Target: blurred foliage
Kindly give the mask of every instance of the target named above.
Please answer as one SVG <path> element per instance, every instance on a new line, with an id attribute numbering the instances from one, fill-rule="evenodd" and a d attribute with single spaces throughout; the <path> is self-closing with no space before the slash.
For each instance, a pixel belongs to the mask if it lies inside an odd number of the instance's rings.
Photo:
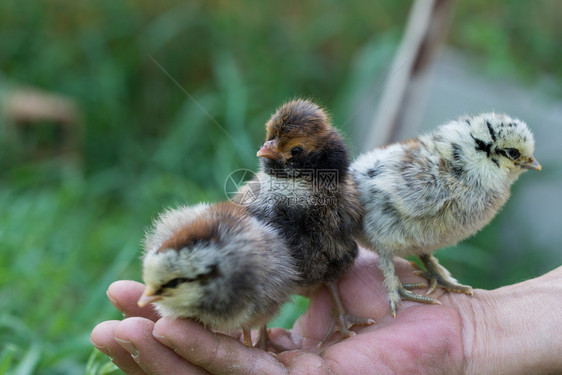
<path id="1" fill-rule="evenodd" d="M 18 158 L 5 141 L 0 151 L 0 374 L 44 374 L 109 373 L 114 369 L 99 363 L 100 356 L 90 355 L 89 331 L 101 320 L 120 317 L 105 299 L 105 290 L 112 281 L 123 278 L 140 279 L 139 245 L 145 227 L 161 208 L 172 205 L 224 199 L 223 184 L 229 173 L 239 168 L 256 169 L 255 151 L 263 138 L 263 125 L 274 108 L 291 97 L 313 97 L 332 111 L 334 122 L 349 134 L 351 102 L 368 84 L 384 88 L 385 70 L 399 41 L 411 2 L 407 1 L 281 2 L 233 1 L 124 1 L 102 0 L 94 2 L 0 0 L 0 96 L 16 85 L 29 85 L 72 97 L 83 111 L 83 162 L 79 168 L 59 159 Z M 515 76 L 531 81 L 547 73 L 558 83 L 562 78 L 562 49 L 558 48 L 562 2 L 541 0 L 534 2 L 477 0 L 459 3 L 448 43 L 481 57 L 481 68 L 492 74 Z M 487 272 L 482 268 L 491 267 L 491 250 L 496 246 L 493 224 L 472 241 L 442 253 L 443 263 L 464 265 L 455 275 L 464 282 L 487 288 L 523 279 L 506 260 L 504 272 Z M 306 305 L 306 300 L 300 299 L 287 307 L 275 323 L 288 328 Z M 524 259 L 529 270 L 542 259 Z M 560 95 L 559 85 L 553 85 L 553 93 Z"/>
<path id="2" fill-rule="evenodd" d="M 508 77 L 513 78 L 514 74 L 529 81 L 534 80 L 545 74 L 549 75 L 556 80 L 552 88 L 557 95 L 561 95 L 560 86 L 560 80 L 562 76 L 562 66 L 557 62 L 562 60 L 562 51 L 559 47 L 559 43 L 562 36 L 562 25 L 559 18 L 562 13 L 562 3 L 555 0 L 541 0 L 531 3 L 514 0 L 504 1 L 493 1 L 478 0 L 467 2 L 459 2 L 457 10 L 457 16 L 453 23 L 449 40 L 452 44 L 467 50 L 481 58 L 481 63 L 487 68 L 489 73 L 497 77 Z"/>

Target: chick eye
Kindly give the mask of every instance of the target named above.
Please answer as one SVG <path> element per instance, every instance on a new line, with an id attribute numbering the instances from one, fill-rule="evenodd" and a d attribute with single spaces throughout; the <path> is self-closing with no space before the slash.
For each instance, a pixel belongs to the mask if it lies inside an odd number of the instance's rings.
<path id="1" fill-rule="evenodd" d="M 520 157 L 520 151 L 514 148 L 506 148 L 505 151 L 507 155 L 510 159 L 514 160 Z"/>
<path id="2" fill-rule="evenodd" d="M 291 154 L 293 157 L 296 156 L 300 155 L 304 150 L 303 149 L 303 148 L 297 146 L 297 147 L 292 148 L 291 150 Z"/>
<path id="3" fill-rule="evenodd" d="M 191 281 L 190 279 L 184 278 L 176 278 L 169 281 L 163 285 L 162 286 L 163 289 L 173 289 L 178 287 L 182 283 Z"/>

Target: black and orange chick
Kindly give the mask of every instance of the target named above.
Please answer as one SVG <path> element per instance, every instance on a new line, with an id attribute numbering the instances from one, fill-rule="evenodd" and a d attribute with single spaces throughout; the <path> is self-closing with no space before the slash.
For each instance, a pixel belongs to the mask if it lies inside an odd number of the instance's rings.
<path id="1" fill-rule="evenodd" d="M 262 221 L 271 224 L 280 231 L 287 242 L 300 274 L 300 280 L 297 293 L 306 295 L 323 283 L 327 286 L 334 302 L 336 312 L 335 321 L 341 333 L 347 338 L 355 334 L 348 329 L 355 324 L 373 324 L 371 319 L 360 319 L 347 315 L 340 298 L 336 283 L 339 277 L 349 270 L 358 254 L 358 247 L 352 235 L 360 229 L 362 214 L 358 192 L 348 170 L 350 162 L 347 148 L 339 132 L 330 125 L 330 120 L 322 109 L 309 100 L 295 100 L 282 105 L 272 116 L 266 125 L 266 141 L 257 154 L 261 159 L 261 168 L 255 179 L 243 187 L 235 198 L 237 203 L 245 205 L 250 213 Z M 325 341 L 333 331 L 333 326 L 321 343 Z"/>

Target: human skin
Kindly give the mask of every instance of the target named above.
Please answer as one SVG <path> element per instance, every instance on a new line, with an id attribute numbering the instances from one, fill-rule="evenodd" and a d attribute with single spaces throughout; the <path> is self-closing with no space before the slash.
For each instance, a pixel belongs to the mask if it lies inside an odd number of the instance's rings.
<path id="1" fill-rule="evenodd" d="M 290 350 L 273 354 L 242 345 L 239 334 L 229 335 L 211 332 L 196 322 L 186 319 L 159 318 L 151 308 L 140 309 L 136 303 L 143 290 L 143 284 L 131 281 L 117 281 L 108 288 L 108 298 L 125 317 L 122 321 L 105 321 L 95 327 L 91 335 L 92 343 L 127 374 L 417 374 L 555 374 L 562 370 L 562 266 L 538 278 L 490 291 L 475 289 L 473 297 L 436 290 L 432 295 L 440 300 L 443 305 L 428 305 L 405 301 L 400 307 L 396 319 L 391 316 L 377 263 L 377 255 L 362 250 L 353 269 L 338 282 L 344 301 L 353 315 L 370 317 L 377 322 L 373 326 L 353 328 L 356 336 L 344 340 L 337 332 L 320 348 L 316 348 L 332 321 L 330 313 L 332 305 L 327 289 L 321 288 L 310 297 L 309 308 L 296 322 L 292 330 L 275 328 L 270 331 L 271 339 Z M 401 280 L 406 283 L 424 281 L 412 273 L 411 264 L 396 257 L 396 268 Z"/>

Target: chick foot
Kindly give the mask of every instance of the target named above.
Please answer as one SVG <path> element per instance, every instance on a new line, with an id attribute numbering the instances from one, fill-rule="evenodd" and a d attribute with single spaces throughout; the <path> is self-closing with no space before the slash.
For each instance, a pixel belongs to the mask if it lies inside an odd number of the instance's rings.
<path id="1" fill-rule="evenodd" d="M 339 331 L 345 338 L 353 337 L 357 334 L 349 329 L 356 325 L 371 325 L 375 323 L 373 319 L 355 317 L 355 316 L 347 314 L 340 297 L 335 282 L 326 282 L 325 285 L 327 286 L 334 303 L 334 310 L 331 312 L 334 318 L 330 328 L 326 334 L 317 346 L 319 348 L 330 338 L 335 331 Z"/>
<path id="2" fill-rule="evenodd" d="M 441 304 L 439 301 L 431 297 L 426 296 L 417 294 L 410 291 L 412 289 L 422 288 L 428 286 L 424 283 L 408 283 L 406 284 L 399 284 L 396 291 L 392 293 L 389 293 L 390 307 L 392 316 L 396 318 L 396 314 L 397 306 L 400 301 L 404 300 L 416 302 L 420 303 L 433 304 Z M 397 295 L 399 296 L 397 300 L 394 298 L 390 298 L 391 295 Z"/>
<path id="3" fill-rule="evenodd" d="M 269 336 L 266 324 L 260 327 L 258 339 L 254 347 L 267 351 L 268 346 L 273 347 L 277 352 L 281 352 L 291 350 L 285 347 L 274 342 Z"/>
<path id="4" fill-rule="evenodd" d="M 421 255 L 419 257 L 426 269 L 424 270 L 420 268 L 416 263 L 415 267 L 418 269 L 413 272 L 417 275 L 423 277 L 429 281 L 429 287 L 426 295 L 430 294 L 438 287 L 451 292 L 462 293 L 472 296 L 473 294 L 472 287 L 460 284 L 450 274 L 444 267 L 440 265 L 437 259 L 432 255 Z"/>
<path id="5" fill-rule="evenodd" d="M 379 268 L 383 271 L 384 281 L 388 294 L 388 299 L 392 316 L 396 317 L 398 307 L 401 303 L 402 300 L 406 300 L 420 303 L 433 304 L 441 304 L 438 300 L 427 296 L 419 295 L 410 291 L 410 289 L 414 289 L 427 287 L 426 283 L 408 283 L 402 284 L 396 273 L 394 265 L 392 252 L 380 251 L 379 260 Z"/>
<path id="6" fill-rule="evenodd" d="M 242 330 L 243 338 L 243 344 L 249 347 L 253 347 L 253 344 L 251 336 L 251 330 L 247 328 L 243 328 Z"/>

